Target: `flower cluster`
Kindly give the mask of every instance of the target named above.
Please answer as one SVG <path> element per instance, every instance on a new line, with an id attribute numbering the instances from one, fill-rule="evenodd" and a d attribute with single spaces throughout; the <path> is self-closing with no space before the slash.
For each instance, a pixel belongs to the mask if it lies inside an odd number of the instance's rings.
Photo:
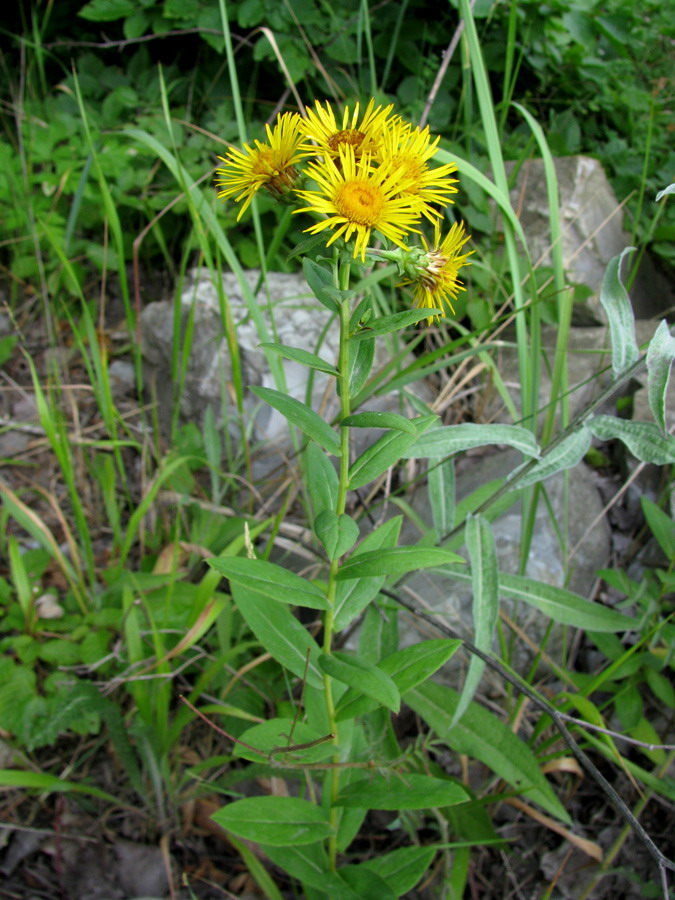
<path id="1" fill-rule="evenodd" d="M 261 188 L 280 200 L 300 205 L 294 213 L 308 213 L 318 220 L 304 230 L 313 234 L 328 232 L 327 247 L 340 238 L 353 244 L 352 255 L 365 261 L 366 251 L 395 259 L 406 278 L 405 284 L 414 284 L 415 306 L 444 312 L 444 303 L 454 312 L 451 301 L 464 288 L 457 275 L 471 253 L 460 252 L 468 240 L 463 225 L 454 224 L 445 238 L 441 239 L 440 220 L 456 192 L 455 164 L 431 166 L 440 138 L 432 139 L 428 128 L 415 128 L 393 112 L 393 105 L 382 108 L 372 99 L 362 113 L 358 102 L 352 112 L 347 106 L 340 120 L 328 102 L 306 109 L 306 117 L 290 113 L 279 115 L 273 128 L 267 125 L 267 143 L 255 142 L 255 146 L 244 145 L 244 150 L 230 149 L 217 173 L 218 197 L 242 202 L 238 220 Z M 396 251 L 375 250 L 369 247 L 373 232 L 400 248 Z M 434 234 L 433 244 L 428 244 L 418 227 L 424 218 L 433 224 Z M 407 243 L 411 234 L 419 234 L 425 249 L 409 247 Z"/>

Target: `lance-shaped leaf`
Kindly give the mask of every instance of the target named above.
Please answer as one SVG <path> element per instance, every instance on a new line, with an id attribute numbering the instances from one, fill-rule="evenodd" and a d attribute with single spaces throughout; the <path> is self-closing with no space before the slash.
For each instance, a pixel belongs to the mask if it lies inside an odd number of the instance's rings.
<path id="1" fill-rule="evenodd" d="M 371 371 L 374 360 L 375 348 L 375 339 L 363 340 L 349 345 L 349 394 L 350 398 L 355 397 L 362 389 Z"/>
<path id="2" fill-rule="evenodd" d="M 407 449 L 416 439 L 421 434 L 433 425 L 439 418 L 434 415 L 425 415 L 409 421 L 415 428 L 416 435 L 401 431 L 397 429 L 384 434 L 353 463 L 349 471 L 349 488 L 355 489 L 369 483 L 399 461 Z"/>
<path id="3" fill-rule="evenodd" d="M 413 422 L 400 414 L 388 412 L 366 411 L 348 416 L 341 420 L 340 424 L 346 426 L 364 428 L 385 428 L 399 430 L 413 435 L 417 435 L 417 431 Z"/>
<path id="4" fill-rule="evenodd" d="M 628 295 L 621 281 L 621 265 L 624 257 L 636 249 L 628 246 L 608 263 L 601 286 L 599 298 L 608 318 L 612 350 L 612 365 L 614 374 L 618 375 L 625 369 L 638 360 L 639 354 L 636 338 L 634 316 Z"/>
<path id="5" fill-rule="evenodd" d="M 456 751 L 482 762 L 508 783 L 544 809 L 564 822 L 571 824 L 570 818 L 541 771 L 538 761 L 527 744 L 511 731 L 509 727 L 488 710 L 472 702 L 459 722 L 452 728 L 451 723 L 460 697 L 453 689 L 431 682 L 426 682 L 406 694 L 404 698 L 406 703 L 427 722 L 440 738 Z"/>
<path id="6" fill-rule="evenodd" d="M 315 442 L 309 441 L 303 455 L 305 477 L 315 515 L 317 515 L 325 509 L 335 509 L 337 502 L 339 483 L 337 472 L 330 460 L 322 449 Z"/>
<path id="7" fill-rule="evenodd" d="M 454 460 L 446 459 L 430 467 L 428 471 L 428 494 L 431 508 L 433 525 L 438 537 L 445 535 L 453 528 L 455 520 L 455 475 Z"/>
<path id="8" fill-rule="evenodd" d="M 317 355 L 300 348 L 296 348 L 278 343 L 270 342 L 263 342 L 259 346 L 289 360 L 297 362 L 307 367 L 312 368 L 330 375 L 337 376 L 339 373 L 335 367 Z"/>
<path id="9" fill-rule="evenodd" d="M 382 810 L 421 809 L 449 806 L 464 802 L 469 799 L 469 795 L 461 785 L 451 781 L 420 774 L 406 774 L 395 777 L 386 777 L 380 776 L 358 780 L 347 785 L 342 788 L 334 805 Z"/>
<path id="10" fill-rule="evenodd" d="M 620 439 L 634 456 L 641 461 L 658 465 L 667 465 L 675 462 L 675 437 L 669 434 L 664 434 L 658 426 L 653 423 L 645 422 L 638 422 L 605 415 L 601 415 L 588 420 L 587 425 L 591 432 L 598 438 L 604 441 L 614 439 Z"/>
<path id="11" fill-rule="evenodd" d="M 350 340 L 362 340 L 400 330 L 436 314 L 443 314 L 442 310 L 430 309 L 415 309 L 380 318 L 370 320 L 365 328 L 356 331 L 350 336 Z"/>
<path id="12" fill-rule="evenodd" d="M 539 447 L 531 431 L 516 425 L 482 424 L 467 423 L 458 425 L 447 426 L 431 429 L 421 436 L 403 455 L 407 458 L 435 458 L 447 456 L 480 446 L 493 445 L 506 445 L 518 450 L 529 457 L 538 457 L 540 452 Z"/>
<path id="13" fill-rule="evenodd" d="M 324 839 L 332 832 L 323 807 L 298 798 L 275 796 L 248 797 L 231 803 L 214 813 L 212 818 L 217 824 L 239 837 L 272 846 L 290 846 L 311 844 Z"/>
<path id="14" fill-rule="evenodd" d="M 646 358 L 648 377 L 648 401 L 656 422 L 665 434 L 666 431 L 665 412 L 666 395 L 672 362 L 675 357 L 675 338 L 671 334 L 667 324 L 664 319 L 659 325 L 648 347 Z"/>
<path id="15" fill-rule="evenodd" d="M 450 551 L 439 548 L 398 547 L 365 553 L 351 557 L 341 567 L 337 576 L 338 581 L 356 578 L 380 575 L 403 574 L 420 569 L 435 567 L 451 563 L 463 562 L 463 558 Z"/>
<path id="16" fill-rule="evenodd" d="M 486 519 L 480 516 L 470 516 L 467 521 L 465 535 L 471 568 L 472 582 L 472 611 L 476 646 L 485 653 L 490 652 L 499 612 L 499 586 L 496 547 L 490 524 Z M 475 694 L 485 667 L 485 662 L 477 656 L 472 656 L 452 724 L 454 726 L 461 718 Z"/>
<path id="17" fill-rule="evenodd" d="M 531 468 L 528 472 L 518 479 L 518 488 L 523 488 L 544 480 L 559 472 L 573 467 L 578 464 L 588 451 L 591 441 L 591 433 L 588 428 L 582 426 L 571 434 L 557 445 Z M 518 474 L 519 468 L 512 473 L 512 478 Z"/>
<path id="18" fill-rule="evenodd" d="M 250 390 L 258 397 L 277 410 L 290 422 L 319 444 L 326 450 L 336 456 L 340 456 L 340 448 L 337 436 L 331 427 L 304 403 L 277 390 L 263 387 L 251 387 Z"/>
<path id="19" fill-rule="evenodd" d="M 328 608 L 325 592 L 300 576 L 285 568 L 267 561 L 239 557 L 223 558 L 208 559 L 209 565 L 234 583 L 241 584 L 249 590 L 279 602 L 315 609 L 324 610 Z"/>
<path id="20" fill-rule="evenodd" d="M 322 544 L 330 561 L 337 559 L 353 547 L 359 536 L 359 526 L 348 514 L 337 515 L 333 510 L 325 510 L 316 517 L 314 524 L 314 532 Z"/>
<path id="21" fill-rule="evenodd" d="M 392 679 L 378 667 L 368 665 L 355 658 L 343 653 L 333 653 L 319 656 L 319 665 L 326 674 L 348 685 L 357 689 L 362 693 L 374 698 L 380 704 L 385 706 L 397 714 L 400 708 L 400 694 Z"/>
<path id="22" fill-rule="evenodd" d="M 303 258 L 303 271 L 307 282 L 317 300 L 326 308 L 330 311 L 336 313 L 339 311 L 339 304 L 333 295 L 326 290 L 335 287 L 332 273 L 328 270 L 307 257 Z"/>
<path id="23" fill-rule="evenodd" d="M 323 676 L 316 663 L 321 652 L 316 642 L 306 629 L 291 612 L 289 606 L 266 597 L 249 589 L 242 584 L 232 583 L 232 595 L 236 605 L 247 624 L 258 640 L 274 659 L 300 679 L 304 677 L 308 649 L 309 651 L 309 665 L 307 669 L 307 683 L 318 689 L 323 690 Z"/>
<path id="24" fill-rule="evenodd" d="M 411 891 L 430 868 L 433 859 L 437 851 L 437 847 L 433 846 L 414 846 L 402 847 L 385 854 L 364 861 L 361 865 L 372 870 L 389 884 L 399 897 Z"/>

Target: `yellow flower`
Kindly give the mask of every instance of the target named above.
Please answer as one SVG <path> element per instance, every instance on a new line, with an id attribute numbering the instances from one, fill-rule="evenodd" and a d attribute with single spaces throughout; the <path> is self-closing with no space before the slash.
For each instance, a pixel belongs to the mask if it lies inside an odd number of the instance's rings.
<path id="1" fill-rule="evenodd" d="M 436 223 L 432 249 L 422 237 L 426 251 L 417 264 L 415 276 L 402 284 L 415 284 L 414 295 L 414 308 L 441 309 L 445 315 L 444 303 L 454 314 L 454 309 L 450 298 L 456 299 L 459 292 L 466 289 L 458 277 L 459 270 L 464 266 L 472 264 L 466 260 L 475 251 L 460 252 L 471 236 L 465 235 L 463 223 L 455 223 L 441 243 L 440 239 L 440 226 Z M 439 316 L 435 315 L 427 318 L 427 324 L 431 325 Z"/>
<path id="2" fill-rule="evenodd" d="M 362 117 L 359 119 L 360 106 L 357 102 L 351 117 L 347 106 L 344 110 L 341 127 L 337 122 L 334 111 L 326 100 L 325 109 L 317 100 L 315 104 L 316 111 L 306 106 L 307 119 L 301 120 L 299 127 L 307 139 L 302 148 L 307 155 L 331 157 L 338 160 L 340 147 L 348 145 L 352 147 L 357 158 L 366 153 L 373 153 L 379 148 L 384 134 L 390 122 L 397 120 L 398 116 L 392 115 L 393 104 L 383 109 L 380 105 L 375 109 L 375 100 L 371 99 Z"/>
<path id="3" fill-rule="evenodd" d="M 329 217 L 309 227 L 306 231 L 315 234 L 327 228 L 335 229 L 327 243 L 328 247 L 341 236 L 348 242 L 355 235 L 354 257 L 360 255 L 363 261 L 373 229 L 398 246 L 404 246 L 403 239 L 408 232 L 418 230 L 414 227 L 420 217 L 419 201 L 402 193 L 410 183 L 400 170 L 387 163 L 372 169 L 370 153 L 357 160 L 352 144 L 344 144 L 339 146 L 339 166 L 328 156 L 319 164 L 309 164 L 306 174 L 318 184 L 320 191 L 299 191 L 295 192 L 309 205 L 293 212 L 308 212 Z"/>
<path id="4" fill-rule="evenodd" d="M 421 213 L 433 223 L 441 213 L 429 204 L 437 204 L 444 207 L 453 202 L 452 195 L 457 193 L 457 180 L 449 177 L 456 169 L 456 165 L 452 163 L 434 167 L 429 167 L 428 162 L 436 153 L 440 137 L 431 142 L 428 125 L 421 132 L 419 128 L 412 129 L 404 122 L 400 121 L 392 124 L 383 139 L 381 148 L 376 157 L 379 162 L 390 161 L 392 165 L 401 167 L 411 182 L 405 193 L 419 198 L 422 202 Z"/>
<path id="5" fill-rule="evenodd" d="M 215 185 L 220 188 L 218 196 L 224 199 L 234 196 L 236 202 L 245 199 L 237 217 L 238 222 L 259 189 L 264 188 L 278 199 L 298 185 L 298 174 L 294 166 L 303 156 L 299 149 L 302 138 L 298 128 L 300 118 L 297 113 L 285 113 L 278 117 L 273 130 L 266 124 L 268 144 L 255 140 L 255 148 L 244 145 L 245 152 L 235 148 L 228 150 L 228 158 L 218 157 L 225 165 L 215 171 L 220 178 Z"/>

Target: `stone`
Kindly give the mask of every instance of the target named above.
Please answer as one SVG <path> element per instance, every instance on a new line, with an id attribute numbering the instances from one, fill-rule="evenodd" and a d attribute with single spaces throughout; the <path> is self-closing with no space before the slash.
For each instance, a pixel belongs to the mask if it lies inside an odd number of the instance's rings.
<path id="1" fill-rule="evenodd" d="M 572 282 L 585 285 L 594 292 L 588 304 L 598 322 L 606 322 L 606 317 L 597 297 L 607 264 L 630 244 L 630 236 L 623 228 L 623 212 L 600 163 L 592 158 L 580 155 L 554 159 L 559 195 L 559 204 L 562 229 L 561 243 L 565 271 Z M 518 173 L 516 183 L 511 193 L 511 201 L 523 227 L 533 264 L 551 265 L 549 211 L 543 162 L 540 158 L 525 161 Z M 672 306 L 675 299 L 675 285 L 645 253 L 630 295 L 637 318 L 648 318 L 659 314 Z M 633 256 L 629 260 L 628 265 L 632 264 Z"/>
<path id="2" fill-rule="evenodd" d="M 599 493 L 593 482 L 591 474 L 582 464 L 567 472 L 569 479 L 569 548 L 573 555 L 567 560 L 563 558 L 556 530 L 564 521 L 564 483 L 562 473 L 544 482 L 552 515 L 543 500 L 539 503 L 525 575 L 538 581 L 569 589 L 588 597 L 596 578 L 595 571 L 608 565 L 610 557 L 610 535 Z M 406 584 L 410 589 L 461 634 L 470 638 L 474 633 L 471 586 L 434 571 L 416 573 Z M 520 453 L 509 450 L 464 458 L 456 473 L 457 499 L 461 500 L 486 483 L 503 478 L 521 463 Z M 497 552 L 499 572 L 518 573 L 522 519 L 521 504 L 516 504 L 492 524 Z M 502 599 L 502 607 L 509 616 L 515 616 L 518 625 L 536 645 L 544 638 L 550 619 L 531 606 Z M 518 639 L 512 665 L 521 673 L 525 673 L 533 657 L 532 652 Z M 417 492 L 412 504 L 415 511 L 431 526 L 431 517 L 428 497 L 425 486 Z M 421 639 L 415 628 L 407 625 L 401 634 L 401 647 Z M 555 653 L 559 640 L 559 629 L 555 629 L 546 651 Z M 401 544 L 411 543 L 418 538 L 405 526 Z M 466 547 L 456 551 L 467 559 Z M 565 580 L 566 571 L 570 574 L 566 585 Z"/>
<path id="3" fill-rule="evenodd" d="M 230 352 L 224 332 L 218 293 L 208 272 L 196 269 L 191 271 L 180 299 L 182 337 L 193 315 L 191 348 L 180 398 L 181 420 L 202 426 L 207 408 L 212 408 L 216 422 L 222 423 L 225 409 L 231 434 L 236 440 L 238 433 Z M 261 290 L 256 294 L 261 316 L 272 340 L 317 354 L 333 365 L 338 356 L 339 334 L 337 323 L 330 325 L 331 313 L 316 301 L 303 277 L 297 274 L 267 273 L 268 296 Z M 172 400 L 171 359 L 173 340 L 174 303 L 168 300 L 150 303 L 141 314 L 142 341 L 147 380 L 158 399 L 160 420 L 165 426 L 170 421 Z M 262 339 L 247 306 L 240 284 L 233 273 L 224 273 L 223 287 L 234 324 L 244 386 L 277 387 L 266 354 L 259 346 Z M 244 398 L 246 423 L 253 422 L 253 441 L 287 446 L 289 433 L 286 419 L 247 391 Z M 339 410 L 332 377 L 312 370 L 311 407 L 329 421 Z M 298 363 L 276 357 L 283 370 L 289 395 L 306 403 L 310 370 Z M 372 409 L 399 409 L 399 397 L 373 397 L 363 408 Z M 375 367 L 389 361 L 388 344 L 386 337 L 377 341 Z M 244 273 L 249 287 L 255 294 L 260 278 L 258 270 Z M 430 400 L 427 385 L 412 388 L 423 399 Z"/>

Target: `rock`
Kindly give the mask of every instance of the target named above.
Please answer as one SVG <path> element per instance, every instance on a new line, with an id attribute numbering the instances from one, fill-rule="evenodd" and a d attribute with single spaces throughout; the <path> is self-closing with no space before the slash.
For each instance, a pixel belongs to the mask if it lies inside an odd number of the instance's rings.
<path id="1" fill-rule="evenodd" d="M 192 314 L 192 338 L 184 385 L 180 393 L 181 420 L 203 424 L 206 408 L 212 408 L 216 422 L 222 423 L 225 407 L 231 434 L 236 440 L 238 432 L 230 354 L 222 323 L 218 293 L 208 273 L 193 269 L 181 297 L 181 334 L 185 335 Z M 332 315 L 315 300 L 302 276 L 296 274 L 268 273 L 269 302 L 262 290 L 257 295 L 261 315 L 269 332 L 269 339 L 320 355 L 332 365 L 336 361 L 339 345 L 338 323 L 328 327 Z M 165 425 L 170 421 L 172 396 L 171 359 L 173 340 L 173 301 L 161 301 L 146 305 L 141 317 L 143 353 L 147 368 L 146 377 L 156 387 L 160 419 Z M 246 304 L 241 288 L 235 274 L 224 273 L 223 286 L 234 324 L 244 386 L 277 387 L 265 354 L 260 347 L 261 337 Z M 288 445 L 288 427 L 284 417 L 247 391 L 244 400 L 246 418 L 254 421 L 253 440 L 271 444 Z M 339 411 L 332 377 L 314 370 L 311 394 L 311 407 L 329 420 Z M 279 359 L 290 396 L 306 403 L 309 370 L 299 363 Z M 373 398 L 364 409 L 398 409 L 398 394 L 388 398 Z M 389 360 L 386 341 L 377 341 L 375 368 Z M 256 291 L 260 273 L 254 270 L 245 273 L 250 290 Z"/>
<path id="2" fill-rule="evenodd" d="M 599 288 L 608 262 L 630 245 L 630 235 L 623 230 L 623 212 L 600 163 L 592 157 L 572 156 L 554 159 L 559 195 L 563 261 L 566 272 L 572 282 L 587 285 L 596 295 L 588 302 L 598 322 L 606 322 L 606 317 L 598 299 Z M 511 193 L 512 204 L 517 213 L 526 236 L 533 263 L 551 264 L 549 213 L 543 161 L 539 159 L 525 161 L 519 171 L 516 184 Z M 650 318 L 673 306 L 675 295 L 674 285 L 646 254 L 630 294 L 637 318 Z"/>
<path id="3" fill-rule="evenodd" d="M 564 560 L 556 531 L 564 521 L 564 483 L 562 474 L 544 481 L 551 509 L 550 515 L 545 502 L 540 502 L 535 523 L 526 572 L 527 576 L 547 584 L 567 587 L 587 597 L 596 579 L 595 572 L 608 564 L 610 555 L 610 534 L 605 518 L 601 515 L 603 504 L 589 471 L 582 464 L 569 471 L 569 548 L 574 556 Z M 419 572 L 407 582 L 408 587 L 463 635 L 474 635 L 471 586 L 435 572 Z M 515 451 L 504 451 L 478 457 L 466 456 L 457 472 L 457 497 L 460 501 L 482 485 L 504 477 L 520 463 L 520 455 Z M 522 517 L 519 503 L 492 524 L 497 551 L 499 570 L 506 573 L 518 573 Z M 550 620 L 533 607 L 502 599 L 502 608 L 515 619 L 527 636 L 537 645 L 543 638 Z M 521 673 L 526 672 L 534 654 L 518 639 L 512 665 Z M 412 508 L 431 525 L 429 502 L 425 487 L 415 497 Z M 401 647 L 421 639 L 415 629 L 406 626 L 401 632 Z M 554 629 L 554 635 L 547 645 L 547 652 L 554 652 L 559 636 L 559 629 Z M 405 528 L 401 543 L 411 543 L 417 538 Z M 467 559 L 466 547 L 457 551 Z M 569 582 L 565 584 L 565 571 L 569 571 Z"/>
<path id="4" fill-rule="evenodd" d="M 111 392 L 114 399 L 118 399 L 130 395 L 134 390 L 136 382 L 134 367 L 133 363 L 127 360 L 118 359 L 111 362 L 108 367 L 108 373 L 110 381 Z"/>

